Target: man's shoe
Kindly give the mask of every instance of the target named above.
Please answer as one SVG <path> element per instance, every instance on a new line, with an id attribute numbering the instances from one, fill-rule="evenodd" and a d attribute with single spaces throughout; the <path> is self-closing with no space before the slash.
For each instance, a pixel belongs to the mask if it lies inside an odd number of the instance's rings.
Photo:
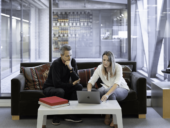
<path id="1" fill-rule="evenodd" d="M 73 115 L 67 115 L 65 119 L 65 121 L 78 122 L 82 122 L 82 119 L 77 116 Z"/>
<path id="2" fill-rule="evenodd" d="M 60 118 L 57 116 L 53 116 L 52 124 L 55 125 L 59 125 L 60 123 Z"/>

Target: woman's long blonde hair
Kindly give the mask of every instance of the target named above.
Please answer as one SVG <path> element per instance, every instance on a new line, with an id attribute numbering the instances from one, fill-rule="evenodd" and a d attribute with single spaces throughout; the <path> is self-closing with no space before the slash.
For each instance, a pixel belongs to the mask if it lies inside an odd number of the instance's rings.
<path id="1" fill-rule="evenodd" d="M 103 57 L 104 55 L 108 56 L 108 59 L 110 63 L 110 69 L 111 67 L 110 71 L 111 69 L 110 74 L 110 75 L 112 78 L 115 74 L 115 58 L 112 52 L 108 51 L 105 51 L 102 56 L 102 60 L 103 62 Z M 102 71 L 103 75 L 107 75 L 107 73 L 108 73 L 106 69 L 103 65 L 102 63 Z"/>

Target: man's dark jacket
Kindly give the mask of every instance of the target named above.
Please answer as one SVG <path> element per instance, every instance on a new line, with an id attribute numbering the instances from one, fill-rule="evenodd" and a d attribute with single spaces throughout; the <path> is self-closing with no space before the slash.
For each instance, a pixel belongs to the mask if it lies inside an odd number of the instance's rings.
<path id="1" fill-rule="evenodd" d="M 73 86 L 73 84 L 68 82 L 71 76 L 72 82 L 74 82 L 76 80 L 80 79 L 79 78 L 77 74 L 77 65 L 75 59 L 72 58 L 71 63 L 71 64 L 73 68 L 72 72 L 70 74 L 70 71 L 68 67 L 62 62 L 61 57 L 59 58 L 54 61 L 53 62 L 50 68 L 49 72 L 48 77 L 45 83 L 44 82 L 43 90 L 48 87 L 52 87 L 59 88 L 67 89 L 72 86 Z"/>

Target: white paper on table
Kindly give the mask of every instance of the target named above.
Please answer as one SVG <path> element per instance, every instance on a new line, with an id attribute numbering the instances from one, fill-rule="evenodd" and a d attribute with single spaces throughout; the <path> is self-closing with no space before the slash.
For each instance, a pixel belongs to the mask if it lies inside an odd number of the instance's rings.
<path id="1" fill-rule="evenodd" d="M 99 83 L 105 88 L 110 88 L 108 86 L 102 83 Z"/>

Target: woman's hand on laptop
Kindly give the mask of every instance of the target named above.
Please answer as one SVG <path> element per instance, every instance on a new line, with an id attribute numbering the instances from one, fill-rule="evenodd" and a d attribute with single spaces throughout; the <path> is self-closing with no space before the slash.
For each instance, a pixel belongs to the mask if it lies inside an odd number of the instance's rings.
<path id="1" fill-rule="evenodd" d="M 90 84 L 89 82 L 87 85 L 87 91 L 90 92 L 91 92 L 92 86 L 91 82 Z"/>
<path id="2" fill-rule="evenodd" d="M 80 81 L 80 79 L 79 79 L 75 81 L 74 80 L 73 85 L 74 85 L 78 84 Z"/>
<path id="3" fill-rule="evenodd" d="M 106 94 L 102 96 L 101 101 L 106 101 L 108 99 L 109 95 Z"/>

